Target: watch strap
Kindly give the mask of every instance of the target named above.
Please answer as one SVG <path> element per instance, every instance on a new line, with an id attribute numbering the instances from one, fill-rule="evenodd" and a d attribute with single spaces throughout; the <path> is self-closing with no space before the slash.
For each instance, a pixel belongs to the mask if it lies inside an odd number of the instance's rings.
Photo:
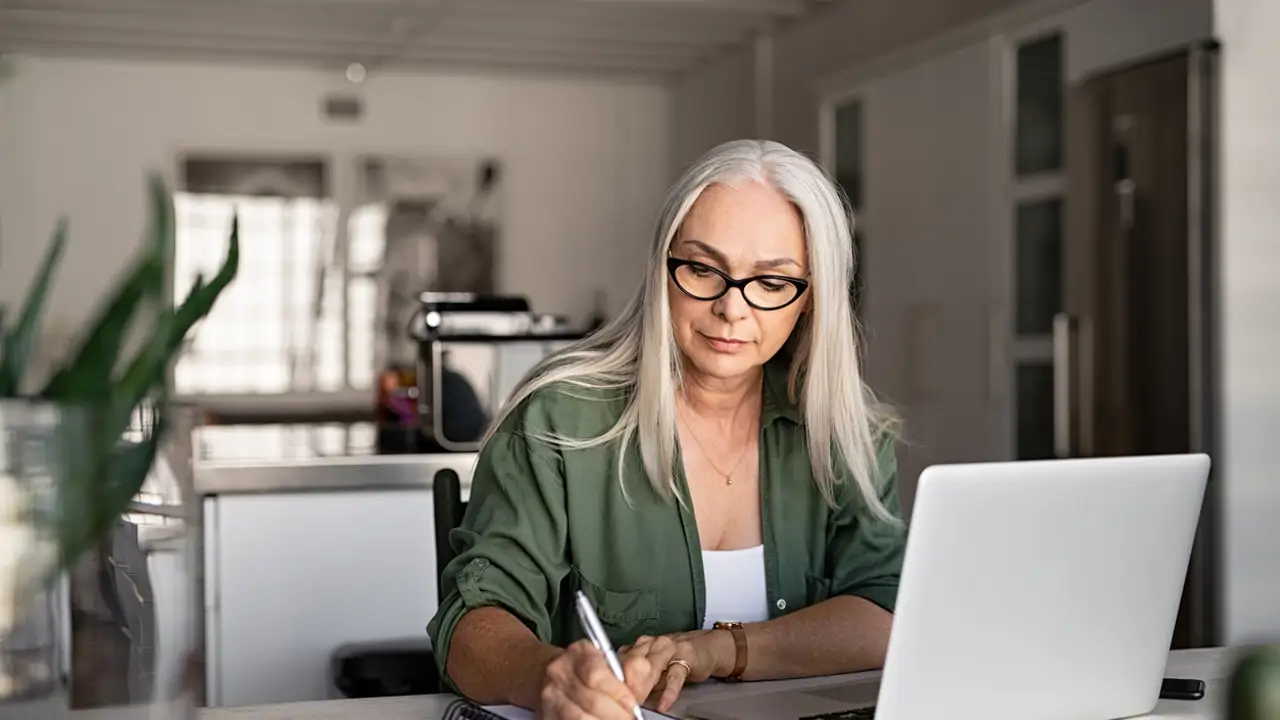
<path id="1" fill-rule="evenodd" d="M 745 630 L 741 622 L 716 622 L 713 628 L 728 630 L 731 634 L 734 640 L 736 656 L 735 665 L 732 671 L 724 680 L 730 681 L 739 681 L 747 666 L 748 660 L 748 648 Z"/>

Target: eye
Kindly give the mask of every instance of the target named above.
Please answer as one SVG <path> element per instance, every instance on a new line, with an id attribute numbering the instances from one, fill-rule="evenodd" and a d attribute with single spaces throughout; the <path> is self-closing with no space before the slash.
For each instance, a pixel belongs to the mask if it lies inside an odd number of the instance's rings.
<path id="1" fill-rule="evenodd" d="M 711 269 L 701 265 L 693 264 L 688 266 L 693 274 L 697 277 L 708 277 L 716 274 Z"/>
<path id="2" fill-rule="evenodd" d="M 773 293 L 778 293 L 785 292 L 789 289 L 789 284 L 784 282 L 768 280 L 762 280 L 758 281 L 760 285 L 766 292 Z"/>

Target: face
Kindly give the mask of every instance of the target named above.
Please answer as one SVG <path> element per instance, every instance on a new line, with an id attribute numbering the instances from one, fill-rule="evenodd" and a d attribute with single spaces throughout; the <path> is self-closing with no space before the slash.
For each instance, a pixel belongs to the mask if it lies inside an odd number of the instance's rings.
<path id="1" fill-rule="evenodd" d="M 771 186 L 746 181 L 735 186 L 713 185 L 704 191 L 689 212 L 671 246 L 670 257 L 695 263 L 668 273 L 668 290 L 675 338 L 690 370 L 712 378 L 727 380 L 743 376 L 764 365 L 786 343 L 802 313 L 809 308 L 810 289 L 802 290 L 785 279 L 807 280 L 808 272 L 803 222 L 799 211 Z M 724 285 L 716 270 L 734 280 L 761 278 L 742 288 L 730 288 L 714 300 L 699 299 L 717 294 Z"/>

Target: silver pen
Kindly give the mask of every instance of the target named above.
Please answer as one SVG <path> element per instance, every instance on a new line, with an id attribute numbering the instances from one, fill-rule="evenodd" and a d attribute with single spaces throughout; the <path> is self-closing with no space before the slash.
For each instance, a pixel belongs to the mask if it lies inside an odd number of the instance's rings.
<path id="1" fill-rule="evenodd" d="M 580 590 L 576 592 L 575 605 L 580 624 L 583 630 L 596 648 L 604 655 L 607 665 L 619 681 L 625 683 L 625 677 L 621 663 L 589 599 Z M 633 709 L 635 720 L 645 720 L 638 703 Z"/>

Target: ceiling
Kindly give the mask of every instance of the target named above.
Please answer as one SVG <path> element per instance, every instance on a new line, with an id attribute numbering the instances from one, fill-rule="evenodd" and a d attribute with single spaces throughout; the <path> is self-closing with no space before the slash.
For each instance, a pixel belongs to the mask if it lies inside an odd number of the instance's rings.
<path id="1" fill-rule="evenodd" d="M 383 68 L 469 68 L 658 75 L 683 71 L 766 28 L 813 12 L 818 5 L 842 0 L 0 0 L 0 52 L 163 59 L 290 63 L 335 69 L 359 62 L 371 72 Z"/>

